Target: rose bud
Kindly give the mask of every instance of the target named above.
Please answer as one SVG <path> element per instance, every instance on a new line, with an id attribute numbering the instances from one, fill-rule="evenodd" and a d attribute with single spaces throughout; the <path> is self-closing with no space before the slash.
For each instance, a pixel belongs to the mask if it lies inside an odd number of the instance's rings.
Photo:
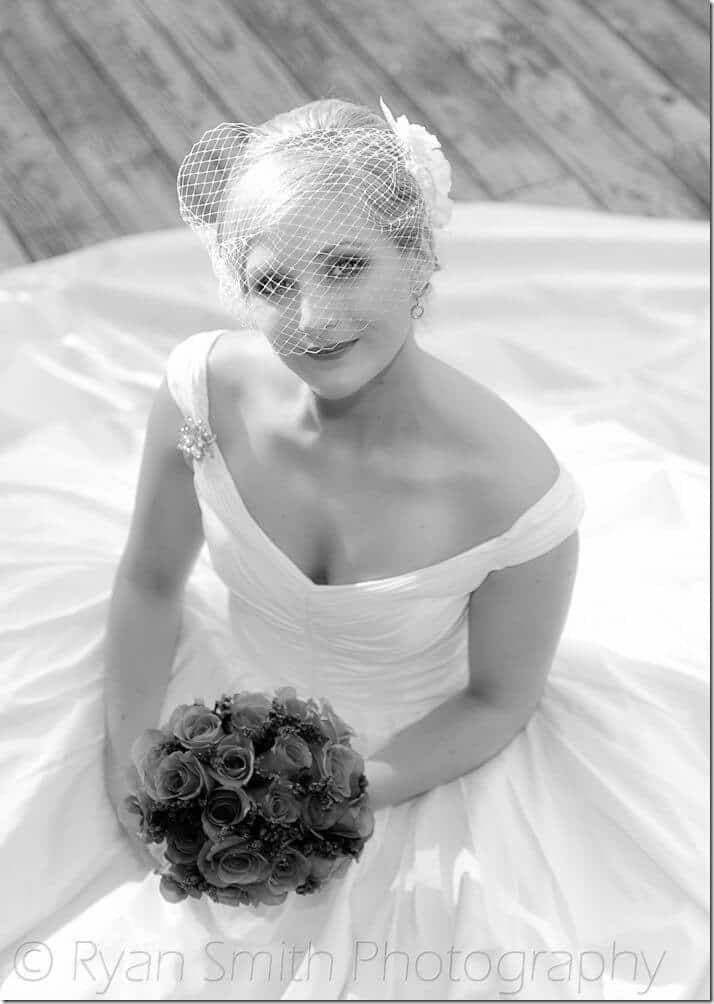
<path id="1" fill-rule="evenodd" d="M 205 750 L 221 739 L 224 734 L 220 717 L 199 702 L 192 705 L 180 704 L 172 713 L 166 728 L 186 748 L 194 750 Z"/>
<path id="2" fill-rule="evenodd" d="M 117 814 L 122 824 L 128 832 L 133 833 L 145 842 L 149 835 L 152 806 L 151 800 L 142 789 L 135 792 L 131 792 L 123 798 L 117 809 Z"/>
<path id="3" fill-rule="evenodd" d="M 300 816 L 301 812 L 299 803 L 293 792 L 289 782 L 281 777 L 273 781 L 267 788 L 260 801 L 261 809 L 268 818 L 285 823 L 294 823 Z"/>
<path id="4" fill-rule="evenodd" d="M 336 878 L 342 877 L 347 871 L 351 863 L 351 857 L 342 857 L 331 859 L 318 854 L 314 854 L 309 857 L 310 871 L 310 877 L 321 885 L 326 882 Z"/>
<path id="5" fill-rule="evenodd" d="M 330 703 L 326 698 L 321 698 L 320 728 L 323 734 L 330 740 L 336 743 L 345 743 L 352 736 L 356 735 L 355 731 L 343 721 L 335 711 Z"/>
<path id="6" fill-rule="evenodd" d="M 176 865 L 193 864 L 206 838 L 202 831 L 188 825 L 172 827 L 166 838 L 166 847 L 164 854 L 167 860 Z"/>
<path id="7" fill-rule="evenodd" d="M 337 792 L 346 798 L 358 796 L 360 791 L 359 779 L 364 769 L 363 757 L 349 746 L 335 743 L 330 741 L 321 748 L 319 760 L 321 775 L 330 779 L 332 785 Z"/>
<path id="8" fill-rule="evenodd" d="M 234 695 L 232 699 L 231 718 L 231 726 L 237 733 L 247 728 L 257 729 L 261 727 L 265 722 L 271 709 L 271 700 L 265 695 L 258 692 L 242 692 Z"/>
<path id="9" fill-rule="evenodd" d="M 242 837 L 229 837 L 216 843 L 206 842 L 199 854 L 197 866 L 208 882 L 215 886 L 224 887 L 231 885 L 251 885 L 265 881 L 269 876 L 271 869 L 269 862 L 258 852 L 250 847 Z"/>
<path id="10" fill-rule="evenodd" d="M 330 828 L 332 833 L 347 837 L 367 839 L 372 835 L 374 828 L 374 817 L 372 811 L 367 802 L 367 797 L 366 793 L 351 801 L 346 807 L 341 807 L 341 812 L 336 822 Z"/>
<path id="11" fill-rule="evenodd" d="M 263 904 L 272 906 L 282 904 L 287 897 L 289 891 L 276 892 L 271 889 L 269 883 L 265 882 L 251 887 L 254 905 L 258 905 Z"/>
<path id="12" fill-rule="evenodd" d="M 310 872 L 310 865 L 308 859 L 295 848 L 286 848 L 273 863 L 272 870 L 267 885 L 270 892 L 279 895 L 286 891 L 291 891 L 304 882 Z"/>
<path id="13" fill-rule="evenodd" d="M 177 903 L 187 898 L 188 894 L 187 890 L 172 878 L 168 875 L 162 875 L 159 884 L 159 890 L 162 896 L 168 901 L 172 903 Z"/>
<path id="14" fill-rule="evenodd" d="M 303 719 L 313 717 L 317 709 L 314 700 L 310 699 L 306 701 L 297 697 L 296 691 L 293 686 L 283 686 L 276 689 L 275 697 L 286 714 Z"/>
<path id="15" fill-rule="evenodd" d="M 187 802 L 210 790 L 211 784 L 203 766 L 190 751 L 177 751 L 166 756 L 159 762 L 154 778 L 147 774 L 145 778 L 145 784 L 150 795 L 160 802 L 175 799 Z"/>
<path id="16" fill-rule="evenodd" d="M 258 763 L 259 769 L 265 773 L 275 772 L 286 775 L 290 778 L 295 776 L 303 770 L 311 768 L 313 763 L 312 753 L 307 743 L 299 736 L 292 733 L 279 733 L 271 749 L 261 756 Z"/>
<path id="17" fill-rule="evenodd" d="M 244 787 L 250 779 L 253 773 L 255 760 L 253 744 L 251 738 L 234 735 L 226 735 L 217 745 L 211 757 L 211 762 L 207 769 L 211 777 L 220 783 L 224 787 L 236 789 Z"/>
<path id="18" fill-rule="evenodd" d="M 203 830 L 207 836 L 213 840 L 218 839 L 218 834 L 223 827 L 235 825 L 243 820 L 253 806 L 253 801 L 246 791 L 241 788 L 233 789 L 215 788 L 208 797 L 201 820 Z"/>
<path id="19" fill-rule="evenodd" d="M 344 807 L 319 792 L 309 792 L 301 804 L 302 819 L 307 826 L 316 831 L 325 830 L 331 827 L 338 819 Z"/>
<path id="20" fill-rule="evenodd" d="M 154 729 L 147 729 L 133 741 L 130 754 L 132 763 L 136 770 L 141 783 L 145 784 L 147 773 L 153 777 L 160 762 L 175 746 L 174 737 L 160 730 Z"/>

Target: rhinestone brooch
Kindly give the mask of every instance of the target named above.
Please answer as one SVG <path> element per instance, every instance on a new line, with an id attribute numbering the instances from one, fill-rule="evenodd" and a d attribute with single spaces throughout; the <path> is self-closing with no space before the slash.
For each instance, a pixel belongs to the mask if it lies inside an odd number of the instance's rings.
<path id="1" fill-rule="evenodd" d="M 182 453 L 186 463 L 190 465 L 192 460 L 201 460 L 205 454 L 212 456 L 211 444 L 215 442 L 216 438 L 201 420 L 195 421 L 188 417 L 181 428 L 181 434 L 176 448 Z"/>

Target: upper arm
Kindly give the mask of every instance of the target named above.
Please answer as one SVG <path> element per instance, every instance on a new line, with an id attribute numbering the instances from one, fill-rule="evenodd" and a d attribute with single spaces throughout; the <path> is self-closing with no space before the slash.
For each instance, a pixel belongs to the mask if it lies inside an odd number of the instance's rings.
<path id="1" fill-rule="evenodd" d="M 471 597 L 468 620 L 469 642 L 469 690 L 486 700 L 528 718 L 540 698 L 566 622 L 576 577 L 579 554 L 579 534 L 576 528 L 567 538 L 547 552 L 531 560 L 491 572 Z M 548 446 L 531 427 L 524 423 L 521 427 L 520 444 L 513 454 L 519 461 L 504 497 L 508 499 L 509 522 L 513 522 L 548 491 L 555 481 L 560 466 Z"/>
<path id="2" fill-rule="evenodd" d="M 177 448 L 183 417 L 172 397 L 164 379 L 157 392 L 149 414 L 130 530 L 119 568 L 122 574 L 133 581 L 164 594 L 176 593 L 182 589 L 194 564 L 204 540 L 200 509 L 194 489 L 192 473 Z"/>
<path id="3" fill-rule="evenodd" d="M 540 699 L 568 615 L 577 569 L 579 550 L 579 534 L 576 530 L 558 545 L 535 559 L 490 573 L 480 587 L 472 593 L 469 609 L 469 690 L 489 702 L 528 717 Z"/>

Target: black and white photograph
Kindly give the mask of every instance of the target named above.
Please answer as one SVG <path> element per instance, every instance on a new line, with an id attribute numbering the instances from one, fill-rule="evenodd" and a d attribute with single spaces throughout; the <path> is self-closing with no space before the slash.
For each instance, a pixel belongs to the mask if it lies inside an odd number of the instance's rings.
<path id="1" fill-rule="evenodd" d="M 0 889 L 0 996 L 4 1001 L 95 1000 L 710 1000 L 711 206 L 711 4 L 694 0 L 0 0 Z"/>

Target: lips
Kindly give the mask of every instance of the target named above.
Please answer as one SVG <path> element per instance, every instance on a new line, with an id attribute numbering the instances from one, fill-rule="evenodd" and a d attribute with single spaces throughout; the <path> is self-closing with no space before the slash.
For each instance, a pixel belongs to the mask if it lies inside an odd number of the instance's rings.
<path id="1" fill-rule="evenodd" d="M 321 358 L 335 357 L 340 355 L 359 340 L 353 339 L 317 348 L 309 348 L 305 351 L 312 357 Z"/>

